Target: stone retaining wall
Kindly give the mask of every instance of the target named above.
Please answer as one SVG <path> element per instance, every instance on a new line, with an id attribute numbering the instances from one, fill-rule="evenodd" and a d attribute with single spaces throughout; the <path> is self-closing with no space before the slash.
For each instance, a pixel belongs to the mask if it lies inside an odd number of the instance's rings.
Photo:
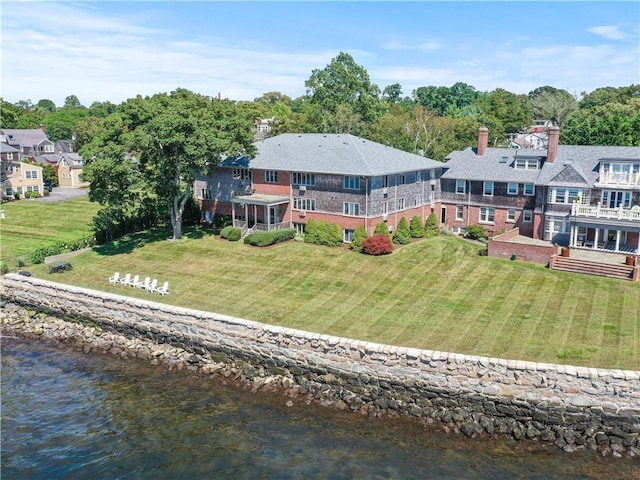
<path id="1" fill-rule="evenodd" d="M 153 363 L 227 378 L 256 390 L 262 389 L 372 416 L 411 416 L 429 425 L 475 437 L 507 436 L 554 444 L 568 451 L 585 447 L 619 455 L 640 455 L 640 372 L 567 366 L 490 358 L 377 344 L 268 325 L 218 314 L 171 306 L 8 273 L 2 280 L 3 332 L 65 340 L 88 352 L 93 350 L 148 359 Z"/>

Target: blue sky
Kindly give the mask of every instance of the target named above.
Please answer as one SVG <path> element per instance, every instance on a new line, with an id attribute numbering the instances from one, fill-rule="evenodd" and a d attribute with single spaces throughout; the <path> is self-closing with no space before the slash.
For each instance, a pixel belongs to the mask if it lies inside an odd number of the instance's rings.
<path id="1" fill-rule="evenodd" d="M 322 69 L 341 51 L 348 52 L 380 88 L 400 82 L 407 97 L 419 86 L 450 86 L 457 82 L 465 82 L 482 92 L 500 88 L 522 95 L 540 86 L 551 85 L 577 95 L 607 86 L 617 87 L 640 83 L 640 2 L 539 2 L 425 1 L 403 2 L 310 2 L 176 1 L 98 2 L 94 1 L 40 2 L 2 1 L 1 16 L 2 50 L 1 94 L 6 101 L 51 99 L 60 107 L 68 95 L 75 94 L 84 105 L 106 100 L 119 103 L 138 94 L 151 95 L 181 87 L 203 94 L 238 100 L 251 100 L 269 91 L 279 91 L 294 98 L 305 94 L 305 84 L 314 69 Z"/>

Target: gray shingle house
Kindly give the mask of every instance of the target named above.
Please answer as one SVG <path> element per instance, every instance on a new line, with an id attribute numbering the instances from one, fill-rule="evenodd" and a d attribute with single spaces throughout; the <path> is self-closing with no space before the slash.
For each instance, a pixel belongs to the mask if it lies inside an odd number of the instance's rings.
<path id="1" fill-rule="evenodd" d="M 564 245 L 621 252 L 639 252 L 640 245 L 640 147 L 615 147 L 559 145 L 559 129 L 553 126 L 549 131 L 549 147 L 545 150 L 498 148 L 487 148 L 488 131 L 485 127 L 479 130 L 477 147 L 451 153 L 446 160 L 445 171 L 441 177 L 442 203 L 441 222 L 455 232 L 462 233 L 469 225 L 480 224 L 493 234 L 518 226 L 522 234 Z"/>
<path id="2" fill-rule="evenodd" d="M 424 219 L 439 207 L 438 202 L 440 196 L 438 179 L 443 167 L 442 163 L 348 134 L 284 134 L 256 142 L 258 152 L 254 158 L 228 159 L 216 170 L 213 176 L 199 178 L 193 187 L 203 209 L 205 220 L 210 221 L 215 213 L 233 214 L 235 224 L 245 229 L 271 229 L 291 225 L 302 231 L 310 218 L 338 223 L 343 230 L 345 241 L 350 241 L 356 227 L 364 226 L 371 235 L 377 223 L 386 221 L 392 231 L 403 216 L 409 220 L 414 214 Z"/>

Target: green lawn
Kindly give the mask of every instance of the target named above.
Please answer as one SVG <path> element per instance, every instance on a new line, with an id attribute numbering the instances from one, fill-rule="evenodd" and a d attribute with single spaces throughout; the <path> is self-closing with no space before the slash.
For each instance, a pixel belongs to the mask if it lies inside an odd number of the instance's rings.
<path id="1" fill-rule="evenodd" d="M 18 256 L 30 264 L 29 255 L 37 248 L 58 241 L 68 241 L 82 238 L 92 233 L 90 222 L 98 208 L 97 204 L 89 202 L 88 197 L 84 196 L 75 199 L 61 202 L 47 202 L 35 200 L 23 200 L 4 203 L 0 208 L 5 211 L 6 217 L 0 220 L 0 260 L 6 262 L 11 270 L 15 269 Z"/>
<path id="2" fill-rule="evenodd" d="M 96 249 L 73 259 L 74 270 L 61 274 L 47 274 L 45 266 L 29 267 L 35 275 L 65 283 L 225 314 L 272 324 L 382 343 L 503 358 L 610 368 L 640 369 L 640 285 L 613 279 L 548 270 L 542 266 L 478 256 L 478 247 L 456 237 L 442 237 L 423 240 L 401 248 L 389 256 L 373 257 L 354 253 L 342 248 L 330 248 L 292 242 L 269 248 L 260 248 L 222 241 L 202 230 L 193 229 L 179 242 L 166 241 L 169 231 L 156 231 Z M 116 271 L 149 276 L 170 282 L 170 295 L 163 297 L 127 287 L 109 284 L 107 278 Z"/>

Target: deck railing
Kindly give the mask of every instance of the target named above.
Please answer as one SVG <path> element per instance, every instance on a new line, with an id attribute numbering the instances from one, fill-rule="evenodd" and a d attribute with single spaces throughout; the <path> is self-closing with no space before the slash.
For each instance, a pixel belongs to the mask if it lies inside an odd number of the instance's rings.
<path id="1" fill-rule="evenodd" d="M 573 203 L 571 215 L 581 217 L 589 217 L 613 219 L 636 221 L 640 221 L 640 207 L 635 206 L 630 209 L 626 209 L 622 207 L 614 208 L 603 207 L 601 204 L 593 205 L 582 205 L 577 203 Z"/>
<path id="2" fill-rule="evenodd" d="M 600 177 L 597 184 L 604 185 L 617 185 L 636 186 L 640 185 L 640 173 L 622 172 L 604 172 L 600 173 Z"/>

